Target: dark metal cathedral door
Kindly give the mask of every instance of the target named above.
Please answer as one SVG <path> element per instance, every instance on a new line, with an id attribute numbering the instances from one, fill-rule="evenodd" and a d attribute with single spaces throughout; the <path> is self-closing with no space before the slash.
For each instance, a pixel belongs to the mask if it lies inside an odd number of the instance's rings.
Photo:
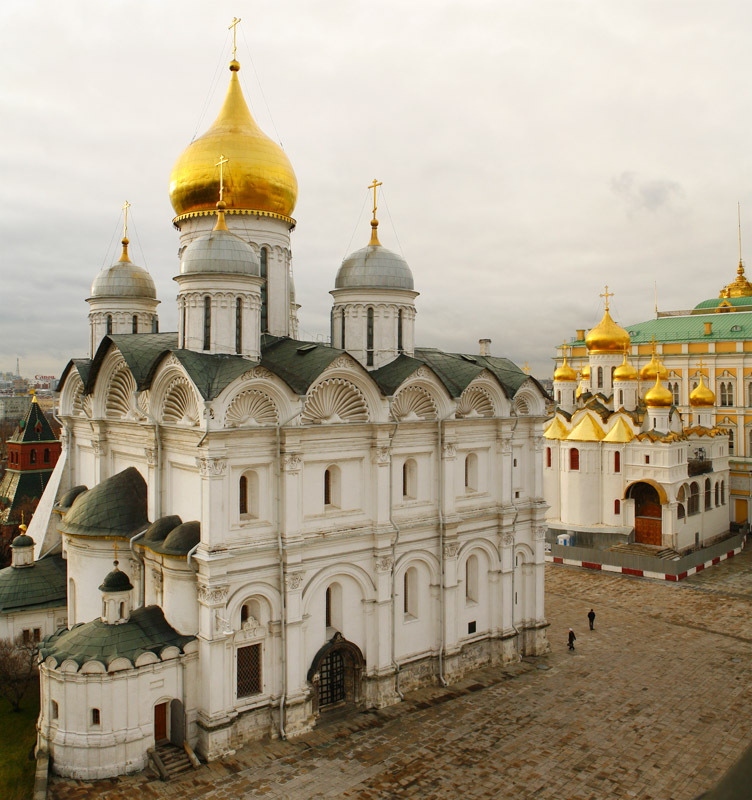
<path id="1" fill-rule="evenodd" d="M 345 668 L 343 655 L 335 650 L 328 653 L 321 663 L 320 670 L 319 695 L 319 706 L 322 707 L 343 701 L 345 697 Z"/>

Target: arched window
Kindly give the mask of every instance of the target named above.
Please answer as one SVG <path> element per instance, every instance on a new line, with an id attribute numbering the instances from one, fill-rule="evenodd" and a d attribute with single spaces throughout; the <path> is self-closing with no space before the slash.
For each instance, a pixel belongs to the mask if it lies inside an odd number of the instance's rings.
<path id="1" fill-rule="evenodd" d="M 612 365 L 610 374 L 611 378 L 611 384 L 613 387 L 614 376 L 615 370 L 615 366 L 614 368 Z"/>
<path id="2" fill-rule="evenodd" d="M 673 402 L 674 405 L 679 405 L 680 400 L 679 393 L 679 382 L 674 382 L 671 387 Z"/>
<path id="3" fill-rule="evenodd" d="M 120 602 L 119 607 L 119 619 L 124 619 L 125 617 L 125 604 L 124 602 Z"/>
<path id="4" fill-rule="evenodd" d="M 209 350 L 211 346 L 211 298 L 207 295 L 204 299 L 204 323 L 203 346 L 203 350 Z"/>
<path id="5" fill-rule="evenodd" d="M 132 333 L 137 335 L 138 331 L 138 316 L 133 314 L 132 319 Z"/>
<path id="6" fill-rule="evenodd" d="M 569 464 L 570 470 L 575 471 L 579 470 L 579 451 L 576 447 L 569 450 Z"/>
<path id="7" fill-rule="evenodd" d="M 239 489 L 239 513 L 242 518 L 258 518 L 259 514 L 259 488 L 258 473 L 252 470 L 246 472 L 240 476 L 238 485 Z"/>
<path id="8" fill-rule="evenodd" d="M 101 719 L 100 713 L 100 709 L 96 708 L 91 708 L 91 722 L 92 726 L 99 726 Z"/>
<path id="9" fill-rule="evenodd" d="M 159 331 L 159 327 L 158 318 L 154 317 L 152 321 L 152 333 L 158 333 Z"/>
<path id="10" fill-rule="evenodd" d="M 403 310 L 399 308 L 397 318 L 397 345 L 398 353 L 401 354 L 404 352 L 403 343 Z"/>
<path id="11" fill-rule="evenodd" d="M 259 623 L 261 620 L 261 607 L 258 601 L 254 599 L 252 599 L 242 605 L 240 614 L 241 628 L 251 617 Z"/>
<path id="12" fill-rule="evenodd" d="M 260 275 L 262 282 L 260 289 L 261 300 L 260 327 L 262 333 L 268 332 L 268 248 L 262 247 L 260 251 Z"/>
<path id="13" fill-rule="evenodd" d="M 76 620 L 76 588 L 74 579 L 71 577 L 68 582 L 68 618 L 69 626 L 75 625 Z"/>
<path id="14" fill-rule="evenodd" d="M 621 454 L 617 450 L 614 454 L 614 473 L 621 473 Z"/>
<path id="15" fill-rule="evenodd" d="M 619 499 L 615 499 L 614 504 L 614 514 L 619 516 L 620 512 L 620 501 Z"/>
<path id="16" fill-rule="evenodd" d="M 51 718 L 54 720 L 58 719 L 59 715 L 59 707 L 57 702 L 53 700 L 51 703 Z"/>
<path id="17" fill-rule="evenodd" d="M 36 450 L 31 448 L 30 453 L 30 464 L 35 464 L 36 462 Z"/>
<path id="18" fill-rule="evenodd" d="M 417 495 L 417 465 L 415 459 L 408 459 L 403 463 L 402 474 L 402 491 L 403 499 L 416 499 Z"/>
<path id="19" fill-rule="evenodd" d="M 561 390 L 557 390 L 557 403 L 561 404 Z"/>
<path id="20" fill-rule="evenodd" d="M 107 315 L 106 320 L 106 331 L 107 335 L 111 335 L 113 331 L 113 322 L 112 317 L 111 315 Z"/>
<path id="21" fill-rule="evenodd" d="M 182 319 L 181 332 L 182 333 L 181 348 L 185 350 L 186 344 L 186 308 L 185 303 L 183 303 L 181 315 Z"/>
<path id="22" fill-rule="evenodd" d="M 547 447 L 546 450 L 546 465 L 549 469 L 552 465 L 552 451 L 551 447 Z"/>
<path id="23" fill-rule="evenodd" d="M 711 494 L 711 483 L 709 479 L 706 479 L 704 487 L 705 503 L 705 510 L 712 509 Z"/>
<path id="24" fill-rule="evenodd" d="M 465 588 L 466 602 L 478 602 L 478 588 L 479 568 L 478 557 L 475 555 L 470 555 L 466 561 L 465 570 Z"/>
<path id="25" fill-rule="evenodd" d="M 418 618 L 418 573 L 416 567 L 411 567 L 406 570 L 403 580 L 403 612 L 406 617 L 414 618 Z"/>
<path id="26" fill-rule="evenodd" d="M 599 388 L 603 388 L 603 368 L 599 366 L 597 370 L 597 387 Z"/>
<path id="27" fill-rule="evenodd" d="M 623 408 L 624 402 L 624 394 L 623 390 L 619 390 L 619 406 Z"/>
<path id="28" fill-rule="evenodd" d="M 716 481 L 714 488 L 714 496 L 715 506 L 718 507 L 719 505 L 719 483 Z"/>
<path id="29" fill-rule="evenodd" d="M 344 307 L 341 311 L 341 349 L 346 349 L 346 312 Z"/>
<path id="30" fill-rule="evenodd" d="M 331 508 L 340 507 L 340 469 L 336 466 L 332 465 L 325 470 L 324 475 L 324 506 Z"/>
<path id="31" fill-rule="evenodd" d="M 679 503 L 677 506 L 677 515 L 678 519 L 682 519 L 685 518 L 685 508 L 683 504 Z"/>
<path id="32" fill-rule="evenodd" d="M 329 585 L 326 590 L 325 597 L 325 624 L 327 628 L 332 628 L 341 631 L 342 627 L 342 588 L 340 584 L 335 582 Z"/>
<path id="33" fill-rule="evenodd" d="M 725 491 L 725 481 L 721 480 L 721 505 L 725 505 L 726 504 Z"/>
<path id="34" fill-rule="evenodd" d="M 44 448 L 43 457 L 44 464 L 45 463 L 50 463 L 50 449 L 48 448 Z"/>
<path id="35" fill-rule="evenodd" d="M 733 455 L 735 451 L 734 430 L 730 428 L 728 432 L 729 434 L 729 455 Z"/>
<path id="36" fill-rule="evenodd" d="M 478 491 L 478 456 L 474 453 L 470 453 L 465 457 L 464 470 L 464 484 L 466 492 Z"/>
<path id="37" fill-rule="evenodd" d="M 367 337 L 366 335 L 367 342 L 366 346 L 367 366 L 373 366 L 374 362 L 374 309 L 369 306 L 367 313 Z"/>
<path id="38" fill-rule="evenodd" d="M 700 509 L 700 488 L 699 483 L 693 481 L 690 485 L 690 498 L 689 496 L 690 513 L 693 514 L 699 513 Z"/>
<path id="39" fill-rule="evenodd" d="M 236 300 L 236 309 L 235 332 L 235 346 L 236 354 L 242 354 L 242 300 L 239 296 Z"/>

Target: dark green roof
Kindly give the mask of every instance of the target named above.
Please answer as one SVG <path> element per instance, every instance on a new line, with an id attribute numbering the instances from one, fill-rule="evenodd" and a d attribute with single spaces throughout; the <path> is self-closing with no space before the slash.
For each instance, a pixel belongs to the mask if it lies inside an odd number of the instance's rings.
<path id="1" fill-rule="evenodd" d="M 129 538 L 142 530 L 149 524 L 147 514 L 147 486 L 136 467 L 131 467 L 105 480 L 77 497 L 70 509 L 64 516 L 60 528 L 62 532 L 83 536 L 113 536 Z"/>
<path id="2" fill-rule="evenodd" d="M 108 573 L 99 587 L 100 591 L 105 592 L 118 592 L 129 591 L 133 589 L 131 582 L 127 574 L 119 569 L 115 561 L 115 569 Z"/>
<path id="3" fill-rule="evenodd" d="M 185 645 L 194 640 L 194 636 L 182 636 L 166 621 L 161 607 L 153 605 L 133 610 L 129 621 L 111 626 L 98 620 L 76 625 L 69 630 L 63 629 L 46 638 L 39 649 L 42 662 L 51 656 L 59 665 L 69 658 L 80 666 L 89 661 L 98 661 L 107 667 L 117 658 L 125 658 L 133 664 L 142 653 L 150 651 L 159 656 L 166 647 L 175 646 L 183 653 Z"/>
<path id="4" fill-rule="evenodd" d="M 185 556 L 200 540 L 200 521 L 190 521 L 183 523 L 178 515 L 171 515 L 159 519 L 151 525 L 145 536 L 136 543 L 160 554 L 178 556 Z"/>
<path id="5" fill-rule="evenodd" d="M 11 544 L 11 547 L 16 548 L 29 547 L 33 547 L 34 543 L 33 539 L 29 536 L 25 534 L 20 534 L 14 538 Z"/>
<path id="6" fill-rule="evenodd" d="M 178 333 L 143 333 L 141 334 L 116 334 L 105 336 L 102 340 L 92 362 L 91 371 L 86 386 L 86 392 L 92 391 L 101 365 L 109 350 L 113 344 L 118 348 L 134 378 L 139 391 L 148 389 L 155 369 L 161 357 L 168 354 L 176 348 L 178 343 Z"/>
<path id="7" fill-rule="evenodd" d="M 151 546 L 154 543 L 161 543 L 171 531 L 182 523 L 181 518 L 177 515 L 170 515 L 159 518 L 149 527 L 144 536 L 139 542 L 142 544 Z"/>
<path id="8" fill-rule="evenodd" d="M 65 607 L 67 603 L 66 582 L 66 562 L 58 555 L 53 555 L 34 562 L 32 567 L 8 567 L 0 571 L 0 611 L 4 613 L 53 607 Z"/>
<path id="9" fill-rule="evenodd" d="M 392 396 L 400 385 L 424 363 L 420 360 L 401 354 L 394 360 L 376 370 L 370 373 L 371 376 L 385 395 Z"/>
<path id="10" fill-rule="evenodd" d="M 71 359 L 64 369 L 57 383 L 57 391 L 61 390 L 64 383 L 71 371 L 75 369 L 79 374 L 84 386 L 87 387 L 92 364 L 92 359 Z"/>
<path id="11" fill-rule="evenodd" d="M 78 495 L 88 490 L 87 485 L 78 485 L 73 487 L 67 491 L 60 497 L 55 506 L 58 510 L 64 511 L 69 509 Z"/>
<path id="12" fill-rule="evenodd" d="M 208 401 L 214 399 L 231 383 L 236 379 L 253 368 L 258 363 L 236 355 L 229 355 L 202 353 L 186 350 L 175 350 L 171 353 L 179 360 L 204 399 Z"/>
<path id="13" fill-rule="evenodd" d="M 268 369 L 288 384 L 295 393 L 303 395 L 323 371 L 337 358 L 345 353 L 345 351 L 322 344 L 266 335 L 262 338 L 262 351 L 261 366 Z"/>
<path id="14" fill-rule="evenodd" d="M 37 402 L 32 401 L 26 416 L 19 424 L 16 430 L 8 441 L 15 442 L 55 442 L 57 440 L 45 415 Z"/>
<path id="15" fill-rule="evenodd" d="M 13 469 L 7 469 L 0 483 L 0 497 L 5 507 L 0 514 L 0 520 L 4 524 L 17 524 L 21 522 L 19 507 L 29 501 L 35 501 L 40 499 L 52 473 L 52 469 L 18 471 Z M 30 521 L 27 517 L 26 522 Z"/>

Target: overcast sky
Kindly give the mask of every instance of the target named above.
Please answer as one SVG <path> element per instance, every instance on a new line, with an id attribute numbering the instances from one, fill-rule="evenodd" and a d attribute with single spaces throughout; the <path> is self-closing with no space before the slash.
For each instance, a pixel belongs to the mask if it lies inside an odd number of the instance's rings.
<path id="1" fill-rule="evenodd" d="M 516 0 L 369 0 L 254 0 L 68 1 L 64 3 L 5 0 L 0 6 L 0 370 L 12 369 L 20 355 L 23 374 L 59 374 L 70 357 L 87 355 L 87 294 L 95 273 L 118 257 L 122 202 L 132 202 L 131 256 L 149 269 L 157 284 L 161 330 L 176 330 L 177 237 L 168 195 L 168 173 L 183 148 L 213 122 L 226 90 L 231 43 L 227 27 L 234 15 L 242 17 L 237 50 L 244 90 L 260 126 L 283 144 L 297 174 L 299 191 L 292 242 L 302 337 L 327 333 L 333 279 L 344 255 L 369 241 L 366 186 L 375 176 L 383 182 L 380 241 L 405 256 L 414 273 L 418 307 L 417 344 L 476 353 L 478 338 L 490 337 L 494 354 L 530 362 L 539 377 L 549 377 L 555 344 L 600 320 L 604 282 L 614 291 L 613 314 L 625 326 L 653 316 L 655 280 L 660 309 L 690 308 L 734 278 L 737 257 L 737 200 L 742 203 L 742 235 L 752 253 L 750 62 L 752 6 L 747 0 Z"/>

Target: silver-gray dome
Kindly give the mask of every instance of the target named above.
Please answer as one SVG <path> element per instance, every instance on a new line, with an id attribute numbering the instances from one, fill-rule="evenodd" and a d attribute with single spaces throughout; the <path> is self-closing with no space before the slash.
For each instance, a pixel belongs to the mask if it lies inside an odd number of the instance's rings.
<path id="1" fill-rule="evenodd" d="M 91 298 L 118 297 L 157 299 L 156 290 L 154 282 L 147 270 L 129 261 L 119 261 L 114 264 L 100 271 L 93 281 L 91 288 Z"/>
<path id="2" fill-rule="evenodd" d="M 259 276 L 260 272 L 259 260 L 251 246 L 229 231 L 214 230 L 190 243 L 183 252 L 180 265 L 180 274 L 219 273 L 241 274 Z"/>
<path id="3" fill-rule="evenodd" d="M 404 258 L 380 245 L 369 245 L 345 257 L 335 279 L 335 288 L 380 288 L 414 290 L 413 274 Z"/>

